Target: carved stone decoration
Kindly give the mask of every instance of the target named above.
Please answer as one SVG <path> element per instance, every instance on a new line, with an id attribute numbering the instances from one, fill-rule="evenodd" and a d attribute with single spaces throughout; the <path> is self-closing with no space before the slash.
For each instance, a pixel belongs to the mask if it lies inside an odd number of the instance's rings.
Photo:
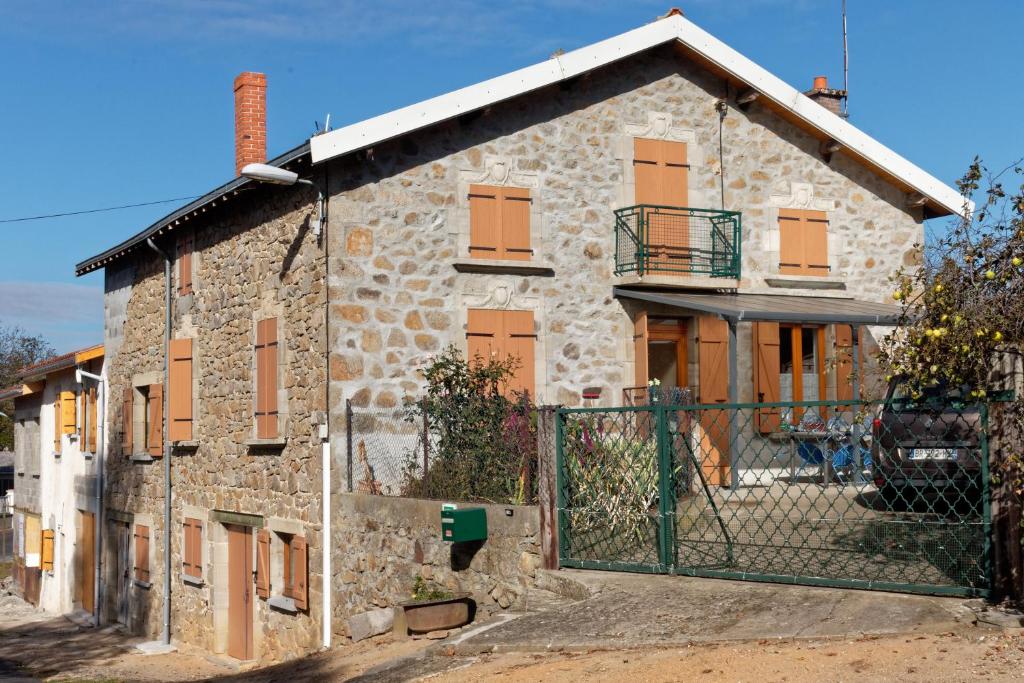
<path id="1" fill-rule="evenodd" d="M 536 310 L 539 306 L 539 298 L 534 296 L 526 296 L 517 293 L 511 280 L 505 279 L 496 279 L 490 281 L 486 291 L 479 292 L 467 292 L 462 295 L 462 304 L 468 308 L 482 308 L 504 310 Z"/>
<path id="2" fill-rule="evenodd" d="M 513 170 L 512 164 L 506 158 L 488 155 L 484 159 L 484 169 L 464 169 L 459 171 L 461 182 L 469 184 L 484 184 L 494 186 L 508 186 L 526 188 L 536 188 L 540 185 L 537 173 L 528 173 Z"/>
<path id="3" fill-rule="evenodd" d="M 815 197 L 813 184 L 796 182 L 789 183 L 782 181 L 776 187 L 777 192 L 770 195 L 770 201 L 771 205 L 778 208 L 795 209 L 805 209 L 821 211 L 831 211 L 835 209 L 837 204 L 836 200 L 827 198 Z"/>
<path id="4" fill-rule="evenodd" d="M 625 134 L 632 137 L 659 139 L 691 143 L 695 142 L 696 136 L 694 130 L 672 125 L 672 117 L 669 113 L 649 111 L 647 114 L 648 120 L 646 124 L 625 124 Z"/>

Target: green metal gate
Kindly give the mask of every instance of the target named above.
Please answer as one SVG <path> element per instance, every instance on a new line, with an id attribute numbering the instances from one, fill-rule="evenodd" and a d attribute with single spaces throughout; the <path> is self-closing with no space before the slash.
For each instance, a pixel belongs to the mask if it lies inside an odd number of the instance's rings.
<path id="1" fill-rule="evenodd" d="M 952 595 L 986 596 L 990 586 L 990 508 L 988 478 L 987 405 L 950 402 L 907 402 L 900 403 L 822 402 L 559 409 L 557 424 L 559 556 L 561 566 Z"/>

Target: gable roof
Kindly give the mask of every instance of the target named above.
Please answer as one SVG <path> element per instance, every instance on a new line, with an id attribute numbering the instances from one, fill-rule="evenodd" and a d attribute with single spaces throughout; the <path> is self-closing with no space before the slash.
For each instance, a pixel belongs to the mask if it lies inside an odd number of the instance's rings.
<path id="1" fill-rule="evenodd" d="M 675 42 L 714 69 L 751 88 L 783 114 L 816 133 L 819 138 L 837 143 L 842 150 L 921 196 L 928 203 L 932 216 L 961 214 L 964 208 L 962 196 L 955 190 L 822 106 L 674 11 L 669 16 L 644 26 L 513 72 L 311 138 L 310 149 L 313 163 L 319 163 L 402 135 L 572 78 L 657 46 Z"/>

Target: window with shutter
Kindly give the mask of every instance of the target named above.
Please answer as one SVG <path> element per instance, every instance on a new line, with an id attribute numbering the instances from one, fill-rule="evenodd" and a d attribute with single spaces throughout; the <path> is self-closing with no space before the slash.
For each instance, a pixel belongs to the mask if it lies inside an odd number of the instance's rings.
<path id="1" fill-rule="evenodd" d="M 828 220 L 825 212 L 806 210 L 779 209 L 780 251 L 779 267 L 782 274 L 810 275 L 826 276 L 830 269 L 828 261 Z"/>
<path id="2" fill-rule="evenodd" d="M 184 234 L 179 237 L 177 245 L 178 275 L 178 294 L 182 296 L 188 295 L 192 293 L 192 264 L 193 238 L 191 234 Z"/>
<path id="3" fill-rule="evenodd" d="M 150 578 L 149 548 L 150 534 L 150 530 L 148 526 L 136 524 L 134 534 L 135 551 L 134 574 L 136 580 L 149 583 Z"/>
<path id="4" fill-rule="evenodd" d="M 62 434 L 73 434 L 77 431 L 76 414 L 76 393 L 73 391 L 60 391 Z"/>
<path id="5" fill-rule="evenodd" d="M 255 411 L 257 438 L 264 439 L 272 439 L 278 437 L 278 329 L 276 317 L 258 321 L 256 331 L 255 357 L 256 365 L 255 392 L 256 396 Z"/>
<path id="6" fill-rule="evenodd" d="M 533 311 L 515 311 L 480 309 L 469 309 L 467 317 L 467 341 L 468 357 L 471 362 L 477 359 L 487 363 L 490 359 L 502 361 L 512 358 L 516 359 L 517 366 L 505 389 L 510 392 L 522 392 L 535 393 L 535 348 L 536 336 Z"/>
<path id="7" fill-rule="evenodd" d="M 477 258 L 517 260 L 529 260 L 532 255 L 530 227 L 530 210 L 532 201 L 529 189 L 496 187 L 481 185 L 471 185 L 469 195 L 470 217 L 470 255 Z"/>
<path id="8" fill-rule="evenodd" d="M 305 538 L 301 536 L 292 536 L 288 544 L 288 550 L 286 568 L 287 575 L 285 595 L 293 599 L 297 608 L 303 610 L 308 609 L 307 583 L 308 579 L 308 551 Z"/>
<path id="9" fill-rule="evenodd" d="M 162 456 L 163 452 L 163 386 L 159 384 L 148 385 L 147 404 L 147 450 L 150 455 L 156 457 Z"/>
<path id="10" fill-rule="evenodd" d="M 772 403 L 780 401 L 780 329 L 778 323 L 768 322 L 755 322 L 753 326 L 753 366 L 754 398 L 757 403 Z M 780 430 L 780 410 L 776 408 L 760 408 L 755 411 L 755 420 L 760 433 L 770 433 Z"/>
<path id="11" fill-rule="evenodd" d="M 183 525 L 184 536 L 183 541 L 183 570 L 185 575 L 197 578 L 202 578 L 202 522 L 194 518 L 185 518 Z"/>
<path id="12" fill-rule="evenodd" d="M 260 529 L 257 533 L 257 552 L 256 565 L 255 590 L 258 597 L 266 599 L 270 596 L 270 534 L 268 530 L 264 529 Z"/>
<path id="13" fill-rule="evenodd" d="M 193 408 L 192 394 L 193 372 L 192 339 L 175 339 L 170 341 L 169 392 L 169 432 L 168 437 L 170 441 L 190 441 L 193 437 Z"/>
<path id="14" fill-rule="evenodd" d="M 44 571 L 53 571 L 54 567 L 54 531 L 50 529 L 46 529 L 42 531 L 41 540 L 41 569 Z"/>
<path id="15" fill-rule="evenodd" d="M 809 325 L 781 325 L 779 339 L 780 400 L 797 402 L 822 400 L 826 398 L 826 381 L 824 351 L 824 327 Z M 815 408 L 794 407 L 792 414 L 793 424 L 799 423 L 803 418 L 806 411 L 812 410 L 816 416 L 823 419 L 827 417 L 824 408 Z"/>
<path id="16" fill-rule="evenodd" d="M 97 453 L 98 410 L 97 407 L 97 387 L 94 385 L 89 387 L 86 396 L 87 409 L 86 412 L 86 422 L 87 426 L 85 444 L 86 442 L 86 450 L 91 453 Z"/>
<path id="17" fill-rule="evenodd" d="M 683 208 L 688 206 L 688 176 L 687 147 L 685 143 L 674 141 L 634 138 L 634 166 L 635 204 L 649 206 Z M 679 265 L 680 260 L 689 259 L 689 218 L 678 211 L 649 211 L 646 215 L 646 242 L 653 262 L 664 266 Z"/>
<path id="18" fill-rule="evenodd" d="M 121 444 L 123 454 L 131 456 L 133 448 L 134 390 L 131 386 L 124 389 L 122 404 L 121 421 Z"/>

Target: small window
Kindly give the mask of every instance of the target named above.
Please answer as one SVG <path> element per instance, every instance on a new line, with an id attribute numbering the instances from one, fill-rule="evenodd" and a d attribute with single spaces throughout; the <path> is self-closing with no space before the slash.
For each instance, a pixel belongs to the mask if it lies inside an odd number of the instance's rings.
<path id="1" fill-rule="evenodd" d="M 293 600 L 298 609 L 307 609 L 307 547 L 304 537 L 285 534 L 281 534 L 283 553 L 282 559 L 283 575 L 283 595 Z"/>
<path id="2" fill-rule="evenodd" d="M 279 437 L 278 410 L 278 321 L 276 317 L 257 321 L 255 351 L 255 404 L 256 436 L 260 439 L 273 439 Z"/>
<path id="3" fill-rule="evenodd" d="M 183 234 L 178 237 L 177 248 L 178 276 L 178 295 L 185 296 L 192 294 L 192 266 L 193 238 L 191 234 Z"/>
<path id="4" fill-rule="evenodd" d="M 183 525 L 183 571 L 186 576 L 197 578 L 202 578 L 202 522 L 194 518 L 185 518 Z"/>
<path id="5" fill-rule="evenodd" d="M 528 189 L 472 185 L 469 192 L 470 218 L 470 255 L 476 258 L 518 260 L 529 260 L 532 256 L 530 225 L 530 210 L 532 200 Z"/>
<path id="6" fill-rule="evenodd" d="M 532 311 L 512 311 L 481 309 L 469 309 L 467 317 L 467 357 L 471 362 L 478 357 L 481 361 L 515 359 L 517 366 L 505 390 L 511 393 L 527 393 L 533 395 L 535 388 L 535 344 L 537 336 L 534 330 L 534 317 Z"/>
<path id="7" fill-rule="evenodd" d="M 780 249 L 779 272 L 785 274 L 825 276 L 831 271 L 828 259 L 828 220 L 825 212 L 805 210 L 784 210 L 779 211 Z"/>
<path id="8" fill-rule="evenodd" d="M 150 530 L 148 526 L 136 524 L 134 535 L 135 548 L 134 577 L 136 581 L 147 583 L 150 581 L 149 544 L 150 538 Z"/>
<path id="9" fill-rule="evenodd" d="M 825 399 L 826 378 L 824 356 L 824 327 L 794 325 L 780 327 L 779 344 L 780 400 L 786 402 L 816 401 Z M 797 421 L 802 418 L 805 409 L 798 409 L 793 410 L 793 420 Z M 820 409 L 811 408 L 806 410 L 818 413 Z"/>

